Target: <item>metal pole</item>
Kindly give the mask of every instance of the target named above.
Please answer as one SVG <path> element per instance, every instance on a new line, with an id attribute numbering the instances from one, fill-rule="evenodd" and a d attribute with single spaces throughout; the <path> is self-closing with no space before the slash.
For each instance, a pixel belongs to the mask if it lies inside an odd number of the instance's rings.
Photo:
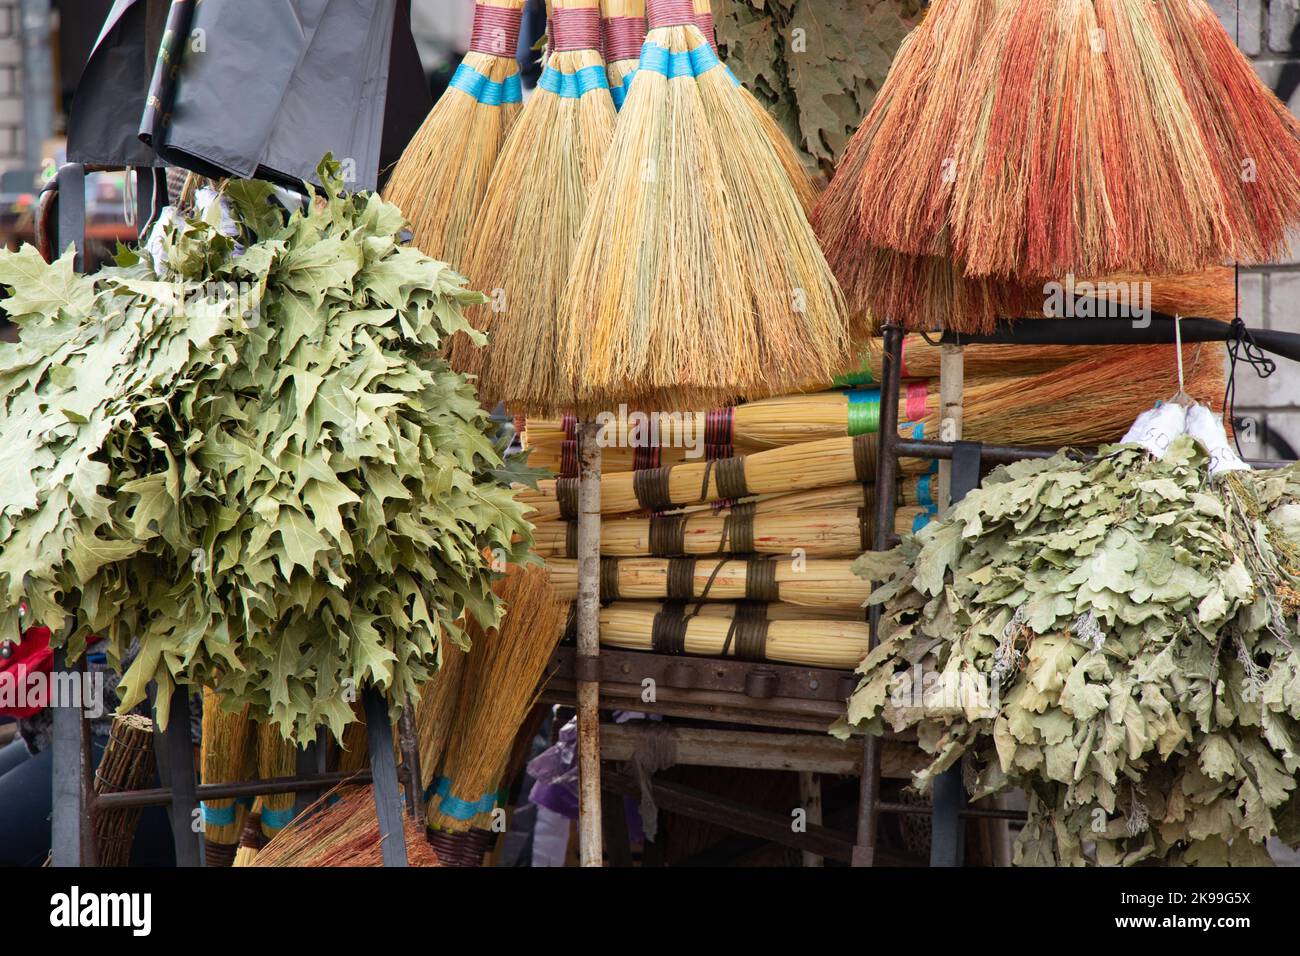
<path id="1" fill-rule="evenodd" d="M 46 157 L 42 155 L 47 141 L 53 136 L 55 102 L 53 56 L 51 46 L 51 17 L 50 0 L 21 0 L 21 30 L 23 41 L 23 90 L 25 163 L 32 171 L 42 168 Z"/>
<path id="2" fill-rule="evenodd" d="M 601 803 L 599 708 L 599 580 L 601 516 L 601 450 L 597 439 L 599 428 L 593 421 L 578 424 L 579 481 L 577 543 L 578 568 L 576 686 L 578 730 L 579 796 L 579 863 L 586 868 L 603 866 Z"/>
<path id="3" fill-rule="evenodd" d="M 367 728 L 369 761 L 372 773 L 373 793 L 379 827 L 383 862 L 384 867 L 408 867 L 403 822 L 404 797 L 398 782 L 392 727 L 389 721 L 387 701 L 377 689 L 368 686 L 363 692 L 363 702 Z"/>
<path id="4" fill-rule="evenodd" d="M 175 849 L 176 866 L 181 867 L 196 867 L 201 866 L 199 830 L 196 825 L 198 802 L 196 792 L 196 774 L 190 718 L 189 689 L 179 684 L 173 689 L 167 727 L 163 733 L 161 743 L 155 736 L 155 748 L 165 754 L 165 760 L 159 760 L 160 770 L 167 775 L 161 782 L 172 791 L 172 799 L 169 810 Z M 157 725 L 157 714 L 155 709 L 155 725 Z"/>
<path id="5" fill-rule="evenodd" d="M 82 865 L 83 843 L 83 828 L 87 822 L 83 802 L 83 765 L 92 758 L 85 750 L 81 729 L 81 710 L 76 701 L 57 701 L 52 710 L 52 764 L 52 865 L 58 867 L 73 867 Z M 66 645 L 55 650 L 54 675 L 73 675 L 80 681 L 80 675 L 67 665 Z M 66 687 L 71 682 L 71 677 L 56 680 L 55 686 Z"/>
<path id="6" fill-rule="evenodd" d="M 898 439 L 898 413 L 902 356 L 903 330 L 891 322 L 884 328 L 884 351 L 882 372 L 880 422 L 875 497 L 875 522 L 873 550 L 886 550 L 893 527 L 896 499 L 897 460 L 895 449 Z M 852 852 L 852 866 L 873 866 L 875 859 L 879 806 L 881 741 L 878 736 L 869 734 L 865 738 L 855 845 Z M 869 613 L 870 635 L 869 646 L 874 648 L 879 639 L 880 608 L 874 605 Z"/>

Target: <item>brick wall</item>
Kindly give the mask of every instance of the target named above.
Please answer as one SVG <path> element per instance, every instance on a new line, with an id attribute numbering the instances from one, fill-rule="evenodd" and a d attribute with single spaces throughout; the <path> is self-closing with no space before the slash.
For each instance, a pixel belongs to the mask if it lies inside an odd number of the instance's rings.
<path id="1" fill-rule="evenodd" d="M 22 76 L 23 49 L 19 0 L 0 0 L 0 171 L 22 165 L 24 160 Z"/>
<path id="2" fill-rule="evenodd" d="M 1210 0 L 1226 29 L 1253 63 L 1266 84 L 1286 101 L 1294 114 L 1300 115 L 1300 0 Z M 1236 410 L 1243 450 L 1250 456 L 1280 457 L 1286 446 L 1300 453 L 1300 366 L 1281 359 L 1276 374 L 1262 380 L 1249 367 L 1238 367 Z M 1300 241 L 1296 242 L 1290 257 L 1274 265 L 1242 270 L 1239 292 L 1242 319 L 1249 325 L 1300 333 Z"/>

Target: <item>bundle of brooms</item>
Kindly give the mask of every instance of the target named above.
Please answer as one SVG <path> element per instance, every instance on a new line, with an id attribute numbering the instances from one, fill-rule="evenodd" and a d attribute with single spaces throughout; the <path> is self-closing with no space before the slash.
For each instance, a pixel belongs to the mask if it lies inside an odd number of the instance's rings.
<path id="1" fill-rule="evenodd" d="M 759 494 L 802 491 L 834 484 L 874 481 L 875 435 L 867 431 L 850 437 L 850 426 L 859 427 L 867 416 L 851 419 L 852 399 L 841 394 L 794 396 L 748 406 L 768 412 L 763 434 L 759 432 L 761 418 L 753 418 L 753 434 L 804 436 L 814 438 L 739 458 L 684 463 L 652 471 L 615 472 L 602 475 L 602 514 L 648 509 L 661 512 L 674 506 Z M 1032 376 L 994 380 L 973 385 L 965 397 L 965 435 L 968 440 L 1029 445 L 1089 447 L 1119 439 L 1155 396 L 1173 396 L 1180 386 L 1174 345 L 1115 349 Z M 1221 347 L 1211 344 L 1184 345 L 1185 391 L 1218 412 L 1222 410 L 1225 373 Z M 541 481 L 538 491 L 521 491 L 520 499 L 537 510 L 531 520 L 546 522 L 568 514 L 574 506 L 556 494 L 572 495 L 572 482 Z M 918 421 L 900 422 L 900 433 L 910 438 L 937 434 L 938 409 L 927 388 L 924 395 L 925 415 Z M 921 387 L 908 388 L 900 404 L 900 419 L 909 415 L 907 396 L 910 391 L 914 413 L 922 409 Z M 929 470 L 929 464 L 902 459 L 903 473 L 915 475 Z M 835 422 L 821 427 L 845 437 L 818 438 L 817 424 L 830 418 Z"/>
<path id="2" fill-rule="evenodd" d="M 139 715 L 127 714 L 113 717 L 109 739 L 99 764 L 95 771 L 94 791 L 96 795 L 145 789 L 154 776 L 153 724 L 150 719 Z M 123 867 L 129 865 L 131 852 L 142 809 L 138 808 L 99 810 L 93 817 L 97 865 L 103 867 Z"/>
<path id="3" fill-rule="evenodd" d="M 999 316 L 1021 314 L 1041 302 L 1044 282 L 1069 276 L 1183 275 L 1228 262 L 1266 262 L 1284 248 L 1288 226 L 1300 219 L 1300 127 L 1235 47 L 1204 0 L 1154 4 L 1131 0 L 938 0 L 899 50 L 891 71 L 814 215 L 819 235 L 855 312 L 892 316 L 909 327 L 987 330 Z"/>
<path id="4" fill-rule="evenodd" d="M 380 831 L 372 787 L 368 785 L 337 788 L 316 801 L 275 835 L 247 865 L 258 867 L 379 867 L 383 865 Z M 408 814 L 402 813 L 408 863 L 412 866 L 427 867 L 439 865 L 437 856 L 420 829 Z"/>
<path id="5" fill-rule="evenodd" d="M 700 32 L 691 0 L 649 0 L 647 10 L 650 28 L 579 238 L 560 314 L 563 375 L 582 411 L 624 401 L 643 407 L 705 407 L 737 396 L 756 397 L 787 392 L 810 380 L 829 380 L 846 362 L 849 340 L 843 300 L 806 219 L 798 194 L 764 123 Z M 543 414 L 575 406 L 555 389 L 532 411 Z"/>
<path id="6" fill-rule="evenodd" d="M 478 865 L 488 841 L 483 839 L 499 801 L 498 793 L 515 738 L 533 702 L 546 665 L 565 628 L 570 606 L 552 591 L 545 568 L 512 566 L 493 589 L 507 608 L 498 629 L 473 633 L 473 647 L 465 657 L 463 676 L 454 716 L 448 721 L 450 732 L 429 800 L 427 818 L 433 844 L 446 865 Z"/>
<path id="7" fill-rule="evenodd" d="M 297 750 L 293 741 L 285 739 L 279 725 L 269 721 L 258 724 L 256 738 L 256 755 L 258 778 L 265 780 L 275 779 L 295 775 L 297 767 Z M 267 839 L 271 839 L 292 820 L 295 797 L 292 792 L 264 794 L 260 821 L 262 833 Z"/>
<path id="8" fill-rule="evenodd" d="M 744 558 L 699 559 L 695 558 L 629 558 L 601 557 L 601 596 L 606 601 L 653 599 L 734 601 L 739 600 L 760 600 L 811 609 L 820 607 L 859 611 L 870 594 L 870 586 L 851 572 L 851 559 Z M 577 598 L 577 561 L 564 558 L 547 559 L 547 566 L 555 594 L 566 601 Z"/>
<path id="9" fill-rule="evenodd" d="M 724 554 L 788 555 L 798 551 L 811 558 L 852 557 L 871 547 L 873 526 L 869 509 L 851 507 L 757 515 L 746 506 L 739 506 L 726 515 L 698 514 L 615 519 L 601 522 L 600 554 L 611 557 L 674 556 L 702 556 Z M 544 557 L 576 558 L 576 528 L 573 522 L 547 522 L 536 525 L 534 536 L 536 554 Z M 915 532 L 934 511 L 928 508 L 907 505 L 896 510 L 892 532 L 898 534 Z"/>
<path id="10" fill-rule="evenodd" d="M 553 0 L 550 15 L 550 50 L 538 84 L 504 146 L 472 230 L 463 269 L 472 286 L 490 295 L 490 301 L 471 310 L 468 318 L 476 328 L 489 334 L 484 347 L 462 333 L 453 338 L 449 357 L 454 369 L 479 376 L 478 396 L 489 404 L 504 400 L 513 410 L 532 412 L 566 400 L 567 388 L 558 366 L 560 305 L 590 194 L 610 147 L 616 116 L 600 48 L 600 17 L 596 0 Z"/>
<path id="11" fill-rule="evenodd" d="M 853 669 L 867 650 L 870 631 L 865 621 L 805 619 L 769 619 L 760 607 L 740 605 L 729 614 L 695 613 L 697 605 L 677 604 L 612 604 L 600 610 L 600 638 L 602 645 L 624 649 L 653 651 L 669 655 L 733 656 L 756 661 L 768 661 L 815 667 Z"/>
<path id="12" fill-rule="evenodd" d="M 468 53 L 455 72 L 448 87 L 408 145 L 385 187 L 384 197 L 399 206 L 411 224 L 414 246 L 432 258 L 446 261 L 460 272 L 471 226 L 506 138 L 521 109 L 522 97 L 516 53 L 524 0 L 476 0 L 473 28 Z"/>

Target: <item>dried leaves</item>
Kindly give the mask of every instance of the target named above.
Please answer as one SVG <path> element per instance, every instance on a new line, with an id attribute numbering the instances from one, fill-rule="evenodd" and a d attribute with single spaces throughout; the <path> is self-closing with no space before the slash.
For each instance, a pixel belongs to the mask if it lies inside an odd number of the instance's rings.
<path id="1" fill-rule="evenodd" d="M 1300 764 L 1300 656 L 1295 652 L 1300 625 L 1291 595 L 1300 579 L 1299 471 L 1234 473 L 1211 484 L 1201 446 L 1180 437 L 1161 462 L 1128 445 L 1089 465 L 1058 457 L 1001 468 L 948 515 L 891 553 L 863 555 L 858 573 L 882 583 L 871 599 L 885 605 L 883 642 L 859 666 L 864 678 L 849 704 L 849 720 L 869 730 L 914 728 L 933 763 L 917 777 L 920 786 L 961 760 L 974 796 L 1022 786 L 1030 795 L 1030 819 L 1018 842 L 1016 860 L 1032 864 L 1132 864 L 1144 860 L 1206 864 L 1266 863 L 1261 843 L 1271 835 L 1297 843 L 1295 783 Z"/>
<path id="2" fill-rule="evenodd" d="M 322 166 L 326 189 L 289 217 L 270 202 L 271 186 L 255 182 L 229 182 L 222 191 L 243 234 L 223 237 L 216 203 L 203 218 L 168 224 L 160 244 L 165 266 L 128 253 L 92 278 L 73 274 L 70 253 L 47 267 L 30 247 L 0 255 L 0 281 L 15 291 L 3 304 L 22 330 L 21 343 L 0 346 L 0 627 L 13 634 L 18 600 L 26 595 L 41 621 L 72 621 L 74 655 L 90 632 L 107 634 L 119 659 L 138 637 L 140 652 L 124 677 L 123 706 L 132 707 L 155 679 L 165 702 L 173 682 L 203 683 L 300 734 L 326 722 L 337 735 L 352 718 L 348 696 L 373 683 L 399 703 L 435 670 L 441 634 L 464 644 L 463 612 L 490 627 L 499 613 L 489 587 L 492 559 L 520 557 L 529 536 L 522 509 L 496 470 L 504 468 L 493 426 L 467 382 L 436 356 L 448 334 L 467 328 L 461 310 L 479 300 L 448 267 L 398 243 L 403 214 L 374 195 L 345 195 L 334 170 Z"/>

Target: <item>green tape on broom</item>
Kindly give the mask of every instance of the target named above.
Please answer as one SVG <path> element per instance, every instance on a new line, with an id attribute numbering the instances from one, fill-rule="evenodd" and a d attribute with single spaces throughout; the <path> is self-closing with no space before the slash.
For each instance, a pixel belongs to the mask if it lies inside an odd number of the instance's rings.
<path id="1" fill-rule="evenodd" d="M 862 390 L 845 392 L 848 401 L 847 410 L 847 431 L 849 436 L 854 436 L 878 433 L 880 423 L 880 389 L 864 389 Z"/>

